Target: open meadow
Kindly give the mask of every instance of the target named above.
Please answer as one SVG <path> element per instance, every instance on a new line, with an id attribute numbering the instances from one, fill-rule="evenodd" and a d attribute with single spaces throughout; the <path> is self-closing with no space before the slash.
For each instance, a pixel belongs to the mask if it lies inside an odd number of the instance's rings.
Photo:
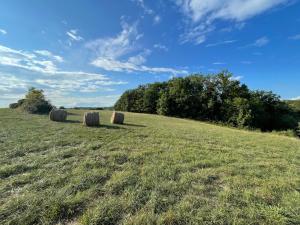
<path id="1" fill-rule="evenodd" d="M 125 113 L 125 125 L 113 125 L 109 122 L 111 111 L 100 111 L 100 127 L 92 128 L 83 126 L 81 122 L 84 111 L 78 110 L 69 110 L 68 121 L 63 123 L 49 121 L 47 116 L 33 115 L 7 109 L 0 109 L 0 224 L 178 224 L 300 224 L 300 143 L 299 139 L 271 134 L 254 132 L 218 126 L 196 121 L 143 114 Z"/>

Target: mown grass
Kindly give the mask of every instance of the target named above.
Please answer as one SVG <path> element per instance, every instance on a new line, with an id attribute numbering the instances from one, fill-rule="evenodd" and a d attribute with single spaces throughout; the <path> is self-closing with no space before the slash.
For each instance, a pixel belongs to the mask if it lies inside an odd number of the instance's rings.
<path id="1" fill-rule="evenodd" d="M 50 122 L 47 116 L 30 115 L 6 109 L 0 109 L 0 224 L 179 224 L 300 224 L 300 141 L 294 138 L 227 128 L 194 121 L 150 115 L 126 113 L 126 125 L 110 125 L 109 120 L 111 112 L 101 111 L 101 126 L 97 128 L 88 128 L 81 125 L 83 111 L 73 110 L 68 123 Z"/>

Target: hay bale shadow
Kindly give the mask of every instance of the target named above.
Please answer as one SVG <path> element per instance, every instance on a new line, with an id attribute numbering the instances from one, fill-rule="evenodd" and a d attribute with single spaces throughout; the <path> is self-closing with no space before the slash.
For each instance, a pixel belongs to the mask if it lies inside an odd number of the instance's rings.
<path id="1" fill-rule="evenodd" d="M 66 123 L 82 123 L 78 120 L 65 120 L 67 121 L 63 121 Z"/>
<path id="2" fill-rule="evenodd" d="M 99 127 L 101 128 L 112 129 L 125 129 L 123 127 L 112 125 L 101 124 Z"/>
<path id="3" fill-rule="evenodd" d="M 68 115 L 81 115 L 77 113 L 67 112 Z"/>
<path id="4" fill-rule="evenodd" d="M 135 124 L 127 123 L 122 124 L 126 126 L 137 127 L 147 127 L 144 125 Z"/>
<path id="5" fill-rule="evenodd" d="M 112 125 L 100 124 L 101 125 L 93 126 L 88 126 L 88 128 L 95 129 L 103 128 L 108 129 L 117 129 L 115 130 L 120 129 L 125 129 L 125 128 L 117 126 Z"/>

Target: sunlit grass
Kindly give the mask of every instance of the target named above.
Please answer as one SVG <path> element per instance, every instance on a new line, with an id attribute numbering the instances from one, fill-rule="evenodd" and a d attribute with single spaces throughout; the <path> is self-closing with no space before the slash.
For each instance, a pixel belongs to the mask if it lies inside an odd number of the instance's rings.
<path id="1" fill-rule="evenodd" d="M 0 224 L 55 224 L 59 223 L 110 224 L 300 224 L 300 141 L 294 138 L 228 128 L 187 120 L 150 115 L 125 113 L 125 125 L 111 125 L 109 122 L 111 111 L 100 111 L 101 126 L 97 128 L 86 128 L 81 123 L 83 111 L 73 110 L 68 123 L 50 122 L 47 116 L 29 115 L 5 109 L 0 109 Z"/>

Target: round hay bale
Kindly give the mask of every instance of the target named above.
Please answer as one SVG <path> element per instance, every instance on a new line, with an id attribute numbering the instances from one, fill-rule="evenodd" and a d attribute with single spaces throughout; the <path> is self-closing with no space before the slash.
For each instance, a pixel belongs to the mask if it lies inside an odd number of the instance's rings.
<path id="1" fill-rule="evenodd" d="M 116 124 L 123 124 L 124 122 L 124 114 L 122 113 L 117 112 L 113 112 L 112 116 L 111 117 L 111 123 Z"/>
<path id="2" fill-rule="evenodd" d="M 51 121 L 62 122 L 66 121 L 67 117 L 67 112 L 65 110 L 57 109 L 52 109 L 49 114 L 49 117 Z"/>
<path id="3" fill-rule="evenodd" d="M 100 117 L 98 112 L 86 112 L 84 115 L 83 120 L 83 124 L 87 126 L 99 126 L 100 124 Z"/>

